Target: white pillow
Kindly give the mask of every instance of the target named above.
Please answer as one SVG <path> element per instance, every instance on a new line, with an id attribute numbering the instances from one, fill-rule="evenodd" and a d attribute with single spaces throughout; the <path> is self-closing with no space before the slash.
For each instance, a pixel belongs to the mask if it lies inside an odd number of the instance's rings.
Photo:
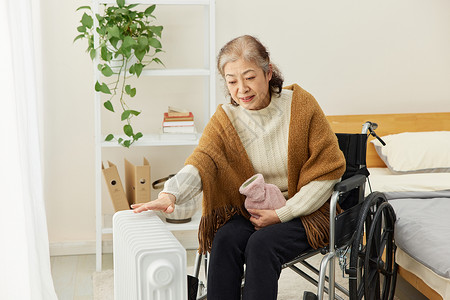
<path id="1" fill-rule="evenodd" d="M 373 143 L 378 154 L 392 172 L 399 173 L 442 172 L 450 172 L 450 131 L 435 131 L 433 132 L 407 132 L 384 136 L 382 138 L 385 142 L 387 146 L 382 146 L 380 142 L 376 139 L 371 141 Z"/>

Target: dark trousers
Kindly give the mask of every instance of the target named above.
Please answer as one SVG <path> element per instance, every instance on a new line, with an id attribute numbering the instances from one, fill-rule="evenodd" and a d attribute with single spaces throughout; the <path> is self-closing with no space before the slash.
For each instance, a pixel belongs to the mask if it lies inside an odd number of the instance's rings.
<path id="1" fill-rule="evenodd" d="M 222 299 L 226 300 L 241 299 L 241 284 L 244 273 L 244 263 L 245 265 L 245 283 L 242 295 L 243 300 L 253 300 L 277 299 L 278 281 L 281 271 L 281 266 L 309 248 L 305 230 L 299 218 L 283 223 L 275 224 L 256 231 L 250 221 L 239 215 L 235 215 L 224 225 L 219 229 L 214 238 L 209 263 L 209 270 L 207 284 L 207 300 L 215 300 Z"/>

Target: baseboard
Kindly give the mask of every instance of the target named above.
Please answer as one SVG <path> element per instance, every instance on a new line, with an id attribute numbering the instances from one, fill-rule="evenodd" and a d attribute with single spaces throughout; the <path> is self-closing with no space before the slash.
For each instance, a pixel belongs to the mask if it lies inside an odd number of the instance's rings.
<path id="1" fill-rule="evenodd" d="M 76 242 L 50 242 L 50 255 L 52 256 L 75 255 L 96 254 L 96 241 L 78 241 Z M 190 250 L 194 250 L 198 249 L 198 245 L 197 232 L 193 231 L 180 231 L 178 232 L 173 232 L 174 236 L 178 239 L 185 249 Z M 113 245 L 112 240 L 104 240 L 102 244 L 103 248 L 103 253 L 112 253 L 113 249 Z"/>
<path id="2" fill-rule="evenodd" d="M 96 252 L 96 241 L 78 241 L 76 242 L 50 242 L 50 256 L 76 255 L 80 255 L 95 254 Z M 112 240 L 104 240 L 102 244 L 103 248 L 103 253 L 112 253 Z"/>

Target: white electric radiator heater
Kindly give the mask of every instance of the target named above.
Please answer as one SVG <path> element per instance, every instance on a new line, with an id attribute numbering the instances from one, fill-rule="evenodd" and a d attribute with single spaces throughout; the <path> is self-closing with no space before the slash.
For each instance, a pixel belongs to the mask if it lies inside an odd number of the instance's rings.
<path id="1" fill-rule="evenodd" d="M 187 298 L 186 251 L 161 220 L 155 213 L 150 211 L 137 214 L 130 210 L 115 213 L 113 219 L 113 245 L 114 267 L 114 294 L 115 300 L 183 300 Z"/>

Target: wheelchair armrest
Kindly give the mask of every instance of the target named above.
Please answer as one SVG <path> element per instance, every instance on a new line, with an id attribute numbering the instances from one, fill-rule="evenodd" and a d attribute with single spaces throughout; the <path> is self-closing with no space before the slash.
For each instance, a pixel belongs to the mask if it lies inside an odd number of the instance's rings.
<path id="1" fill-rule="evenodd" d="M 352 176 L 338 183 L 334 186 L 334 191 L 336 191 L 344 193 L 352 190 L 365 184 L 366 178 L 366 176 L 361 174 L 357 174 L 357 175 Z"/>

